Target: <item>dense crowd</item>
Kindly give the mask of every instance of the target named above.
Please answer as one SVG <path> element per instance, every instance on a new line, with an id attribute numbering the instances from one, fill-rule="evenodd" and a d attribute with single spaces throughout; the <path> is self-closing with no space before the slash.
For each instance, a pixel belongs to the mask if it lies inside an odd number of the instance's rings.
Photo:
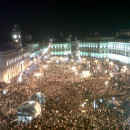
<path id="1" fill-rule="evenodd" d="M 128 76 L 119 75 L 119 78 L 109 76 L 109 67 L 100 65 L 100 71 L 94 63 L 88 68 L 88 66 L 71 62 L 65 62 L 60 59 L 57 63 L 57 59 L 48 59 L 33 65 L 35 66 L 29 69 L 26 74 L 24 71 L 23 78 L 23 82 L 17 82 L 17 77 L 11 80 L 11 83 L 1 83 L 0 92 L 1 101 L 0 102 L 0 124 L 1 128 L 15 129 L 62 129 L 68 129 L 66 130 L 75 129 L 92 129 L 99 130 L 110 129 L 108 130 L 122 129 L 126 126 L 128 129 L 127 123 L 129 119 L 130 91 L 130 81 Z M 26 123 L 21 121 L 22 122 L 17 123 L 16 118 L 17 120 L 16 113 L 19 106 L 31 96 L 29 95 L 39 91 L 45 94 L 47 98 L 46 103 L 42 111 L 41 115 L 34 119 L 30 122 Z M 91 76 L 87 78 L 82 78 L 82 71 L 90 69 Z M 113 101 L 113 100 L 120 103 L 112 107 L 110 106 L 109 101 Z M 38 79 L 33 75 L 39 70 L 42 74 Z M 76 71 L 71 69 L 74 65 L 76 67 Z M 108 73 L 103 73 L 107 69 Z M 46 64 L 46 68 L 42 67 Z M 52 61 L 49 63 L 46 61 Z"/>

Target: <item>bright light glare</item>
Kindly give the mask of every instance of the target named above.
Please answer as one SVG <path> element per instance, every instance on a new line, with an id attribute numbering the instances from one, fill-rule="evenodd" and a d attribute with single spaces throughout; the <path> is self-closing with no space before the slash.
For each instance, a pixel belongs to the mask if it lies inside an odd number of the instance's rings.
<path id="1" fill-rule="evenodd" d="M 115 97 L 112 97 L 113 102 L 115 99 Z"/>
<path id="2" fill-rule="evenodd" d="M 86 104 L 86 102 L 83 103 Z"/>
<path id="3" fill-rule="evenodd" d="M 23 73 L 20 73 L 20 76 L 18 78 L 18 82 L 22 82 L 22 77 Z"/>
<path id="4" fill-rule="evenodd" d="M 110 62 L 110 65 L 113 65 L 113 62 Z"/>
<path id="5" fill-rule="evenodd" d="M 8 91 L 4 90 L 3 89 L 3 94 L 6 95 L 6 92 Z"/>
<path id="6" fill-rule="evenodd" d="M 76 67 L 72 67 L 72 70 L 75 71 L 76 69 Z"/>
<path id="7" fill-rule="evenodd" d="M 9 79 L 7 82 L 8 84 L 12 82 L 10 81 Z"/>
<path id="8" fill-rule="evenodd" d="M 42 74 L 43 73 L 36 73 L 33 75 L 39 78 Z"/>
<path id="9" fill-rule="evenodd" d="M 103 102 L 103 99 L 99 99 L 100 102 Z"/>
<path id="10" fill-rule="evenodd" d="M 31 104 L 36 103 L 34 101 L 30 101 L 27 103 Z"/>
<path id="11" fill-rule="evenodd" d="M 90 100 L 86 99 L 85 102 L 86 100 L 86 102 Z"/>
<path id="12" fill-rule="evenodd" d="M 45 70 L 48 66 L 49 65 L 43 65 L 43 67 Z"/>
<path id="13" fill-rule="evenodd" d="M 97 69 L 100 69 L 99 65 L 98 67 L 97 65 Z"/>
<path id="14" fill-rule="evenodd" d="M 108 86 L 108 83 L 110 82 L 106 81 L 105 82 L 105 86 Z"/>
<path id="15" fill-rule="evenodd" d="M 80 111 L 83 113 L 86 113 L 86 111 L 84 110 Z"/>
<path id="16" fill-rule="evenodd" d="M 127 67 L 125 66 L 122 67 L 125 69 L 127 69 Z"/>
<path id="17" fill-rule="evenodd" d="M 95 60 L 96 63 L 99 61 Z"/>
<path id="18" fill-rule="evenodd" d="M 82 107 L 84 107 L 84 104 L 81 104 Z"/>
<path id="19" fill-rule="evenodd" d="M 109 71 L 105 70 L 105 74 Z"/>
<path id="20" fill-rule="evenodd" d="M 47 63 L 51 63 L 51 61 L 47 61 Z"/>
<path id="21" fill-rule="evenodd" d="M 82 71 L 82 77 L 85 78 L 92 76 L 91 75 L 90 71 Z"/>
<path id="22" fill-rule="evenodd" d="M 97 108 L 97 105 L 95 99 L 93 103 L 94 108 Z"/>
<path id="23" fill-rule="evenodd" d="M 114 77 L 114 75 L 111 71 L 109 74 L 110 77 Z"/>
<path id="24" fill-rule="evenodd" d="M 17 38 L 17 35 L 13 35 L 13 38 Z"/>
<path id="25" fill-rule="evenodd" d="M 22 76 L 19 76 L 18 81 L 21 82 L 22 82 Z"/>

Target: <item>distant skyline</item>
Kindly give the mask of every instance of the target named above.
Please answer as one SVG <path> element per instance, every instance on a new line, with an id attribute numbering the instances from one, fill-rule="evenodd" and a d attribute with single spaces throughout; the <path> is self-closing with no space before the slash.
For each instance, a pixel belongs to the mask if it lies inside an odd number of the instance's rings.
<path id="1" fill-rule="evenodd" d="M 88 33 L 93 32 L 98 32 L 105 35 L 111 35 L 115 34 L 115 32 L 119 31 L 122 29 L 130 29 L 130 17 L 129 13 L 130 11 L 130 7 L 129 9 L 130 2 L 126 0 L 91 0 L 78 0 L 80 1 L 74 0 L 76 1 L 68 0 L 61 1 L 51 0 L 45 0 L 41 1 L 37 0 L 30 0 L 22 1 L 24 0 L 12 1 L 6 0 L 1 2 L 0 3 L 0 40 L 6 36 L 10 37 L 10 34 L 12 27 L 15 23 L 19 24 L 22 34 L 32 34 L 33 37 L 41 38 L 43 36 L 52 36 L 57 34 L 61 32 L 66 35 L 69 34 L 75 35 L 80 37 L 81 36 L 86 36 Z"/>

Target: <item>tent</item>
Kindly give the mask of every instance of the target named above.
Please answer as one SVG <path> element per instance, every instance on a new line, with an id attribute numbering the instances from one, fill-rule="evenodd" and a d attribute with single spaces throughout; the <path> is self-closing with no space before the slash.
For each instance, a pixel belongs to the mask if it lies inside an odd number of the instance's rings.
<path id="1" fill-rule="evenodd" d="M 30 121 L 34 118 L 41 114 L 41 104 L 39 102 L 35 101 L 31 100 L 33 101 L 27 101 L 22 104 L 18 109 L 17 113 L 17 117 L 19 122 L 21 121 L 26 122 Z"/>

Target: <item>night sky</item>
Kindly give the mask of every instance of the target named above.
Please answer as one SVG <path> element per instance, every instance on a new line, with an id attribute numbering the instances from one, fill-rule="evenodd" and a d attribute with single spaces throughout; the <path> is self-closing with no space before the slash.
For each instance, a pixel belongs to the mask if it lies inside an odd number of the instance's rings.
<path id="1" fill-rule="evenodd" d="M 21 30 L 23 34 L 23 35 L 28 34 L 32 34 L 33 37 L 37 37 L 39 38 L 43 36 L 55 36 L 55 35 L 60 33 L 61 31 L 64 35 L 68 35 L 70 34 L 78 36 L 78 37 L 83 36 L 87 36 L 88 33 L 97 31 L 101 33 L 103 35 L 110 35 L 115 34 L 115 32 L 119 31 L 122 29 L 130 29 L 130 0 L 121 0 L 123 1 L 117 0 L 78 0 L 80 1 L 74 0 L 76 1 L 68 0 L 56 0 L 58 1 L 52 0 L 42 0 L 42 2 L 38 0 L 25 0 L 27 1 L 21 0 L 14 1 L 12 0 L 3 0 L 3 2 L 0 2 L 0 39 L 5 38 L 7 35 L 9 38 L 10 34 L 11 28 L 15 23 L 19 24 Z"/>

